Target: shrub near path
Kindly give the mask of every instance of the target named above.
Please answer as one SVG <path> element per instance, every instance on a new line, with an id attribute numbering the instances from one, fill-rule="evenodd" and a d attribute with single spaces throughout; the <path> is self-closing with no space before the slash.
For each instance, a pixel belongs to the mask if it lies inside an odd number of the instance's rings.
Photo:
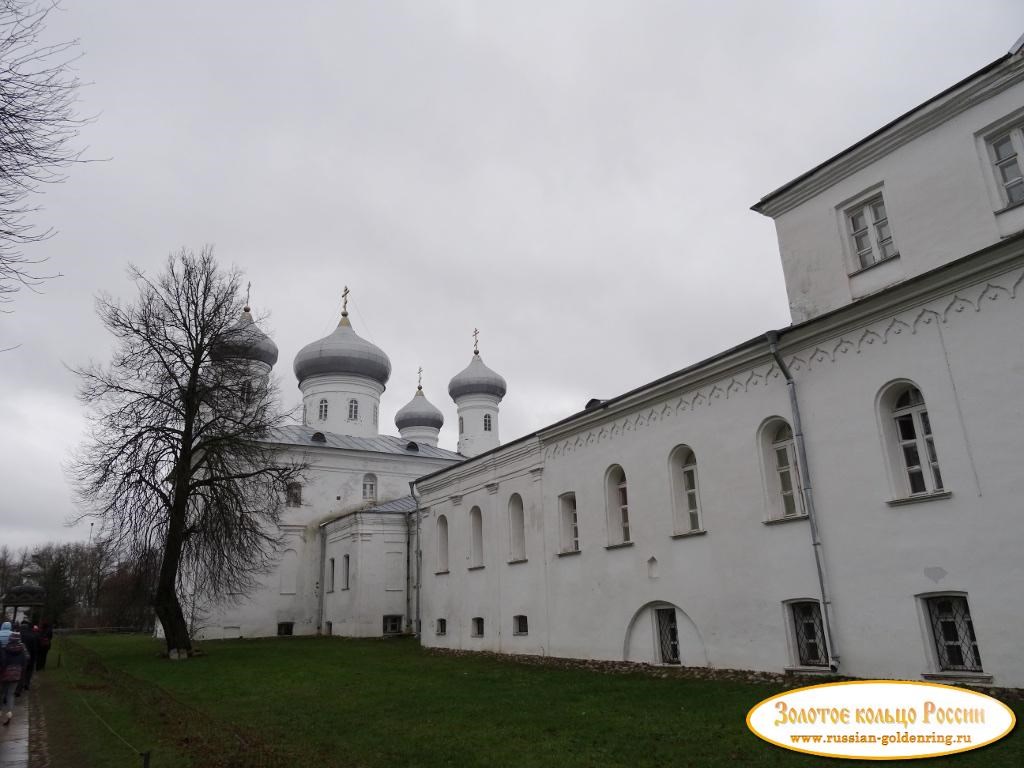
<path id="1" fill-rule="evenodd" d="M 348 640 L 337 638 L 285 638 L 207 642 L 204 655 L 177 664 L 158 658 L 159 645 L 142 637 L 86 637 L 77 641 L 96 651 L 106 666 L 147 682 L 205 715 L 207 727 L 259 734 L 263 743 L 272 745 L 280 765 L 351 766 L 711 766 L 856 766 L 857 761 L 835 761 L 789 752 L 762 742 L 746 729 L 744 717 L 754 703 L 781 690 L 781 686 L 733 680 L 688 679 L 671 674 L 664 678 L 641 674 L 607 674 L 571 666 L 524 664 L 498 657 L 430 653 L 411 640 Z M 1024 740 L 1017 732 L 996 745 L 950 758 L 928 760 L 931 766 L 1019 766 L 1024 764 Z M 1020 717 L 1021 702 L 1011 702 Z"/>

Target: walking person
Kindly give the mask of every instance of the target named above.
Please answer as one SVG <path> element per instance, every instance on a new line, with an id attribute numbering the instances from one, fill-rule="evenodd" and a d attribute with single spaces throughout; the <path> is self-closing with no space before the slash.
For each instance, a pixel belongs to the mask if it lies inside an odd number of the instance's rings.
<path id="1" fill-rule="evenodd" d="M 0 647 L 0 711 L 2 715 L 4 727 L 10 724 L 13 714 L 13 705 L 16 692 L 28 662 L 28 657 L 18 632 L 11 632 L 7 637 L 7 643 Z"/>
<path id="2" fill-rule="evenodd" d="M 16 693 L 17 696 L 23 691 L 29 690 L 34 669 L 34 660 L 38 651 L 38 637 L 31 624 L 27 618 L 21 622 L 20 640 L 25 652 L 25 669 Z"/>
<path id="3" fill-rule="evenodd" d="M 38 636 L 36 660 L 36 671 L 40 671 L 45 668 L 46 660 L 49 650 L 52 644 L 53 634 L 53 629 L 49 622 L 43 622 L 40 630 Z"/>

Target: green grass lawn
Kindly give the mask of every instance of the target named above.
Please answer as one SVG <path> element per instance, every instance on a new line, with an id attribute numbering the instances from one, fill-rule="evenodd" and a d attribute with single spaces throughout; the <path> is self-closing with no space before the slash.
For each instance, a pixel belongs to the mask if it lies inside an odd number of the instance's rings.
<path id="1" fill-rule="evenodd" d="M 154 749 L 152 767 L 202 765 L 414 766 L 776 766 L 857 765 L 857 761 L 835 761 L 789 752 L 762 742 L 747 730 L 744 718 L 750 706 L 782 689 L 770 685 L 603 672 L 523 664 L 488 656 L 454 656 L 428 653 L 411 640 L 346 640 L 338 638 L 300 638 L 224 641 L 203 644 L 206 655 L 175 664 L 158 657 L 160 644 L 142 637 L 102 636 L 74 640 L 97 653 L 111 675 L 81 652 L 65 647 L 63 670 L 46 671 L 48 721 L 74 722 L 65 738 L 78 741 L 78 766 L 141 765 L 107 730 L 91 721 L 83 705 L 87 702 L 118 729 L 126 727 L 135 746 Z M 1017 732 L 995 745 L 961 755 L 925 761 L 921 766 L 1024 766 L 1024 738 Z M 249 741 L 265 744 L 274 757 L 217 761 L 219 755 Z M 1013 705 L 1020 718 L 1024 711 L 1019 701 Z M 74 717 L 64 716 L 75 705 Z"/>

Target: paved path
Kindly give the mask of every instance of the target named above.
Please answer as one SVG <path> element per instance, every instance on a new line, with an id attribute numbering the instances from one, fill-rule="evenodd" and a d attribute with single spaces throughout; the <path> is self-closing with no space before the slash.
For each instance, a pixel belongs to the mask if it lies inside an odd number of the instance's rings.
<path id="1" fill-rule="evenodd" d="M 29 713 L 30 709 L 28 699 L 30 692 L 16 699 L 13 718 L 8 726 L 0 726 L 0 768 L 27 768 L 28 764 L 29 730 Z"/>

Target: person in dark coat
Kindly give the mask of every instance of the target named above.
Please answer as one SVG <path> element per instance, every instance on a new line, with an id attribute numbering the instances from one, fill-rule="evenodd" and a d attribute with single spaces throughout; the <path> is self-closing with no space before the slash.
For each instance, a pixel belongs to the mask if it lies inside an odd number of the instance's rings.
<path id="1" fill-rule="evenodd" d="M 21 637 L 21 642 L 24 647 L 26 655 L 26 667 L 15 695 L 20 695 L 21 691 L 26 691 L 30 689 L 31 680 L 34 667 L 34 660 L 38 652 L 38 635 L 34 630 L 32 625 L 27 619 L 22 621 L 20 633 Z"/>
<path id="2" fill-rule="evenodd" d="M 46 660 L 49 650 L 52 644 L 53 630 L 49 622 L 43 622 L 38 636 L 36 660 L 36 671 L 40 671 L 45 668 Z"/>
<path id="3" fill-rule="evenodd" d="M 9 637 L 7 645 L 0 647 L 0 710 L 2 714 L 4 726 L 8 726 L 13 715 L 13 703 L 17 688 L 22 678 L 25 669 L 29 662 L 25 648 L 21 641 L 19 633 L 13 632 Z"/>

